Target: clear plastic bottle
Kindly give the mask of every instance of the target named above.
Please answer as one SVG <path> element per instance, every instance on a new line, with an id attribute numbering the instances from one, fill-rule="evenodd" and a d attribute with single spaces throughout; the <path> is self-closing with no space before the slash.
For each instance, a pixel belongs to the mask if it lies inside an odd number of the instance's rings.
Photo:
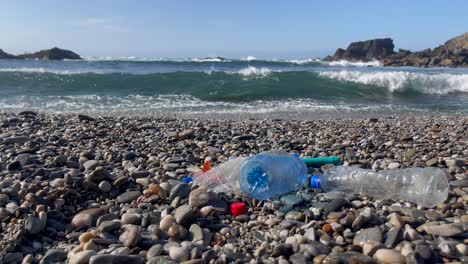
<path id="1" fill-rule="evenodd" d="M 249 196 L 261 200 L 270 198 L 274 196 L 296 190 L 303 186 L 307 178 L 307 167 L 304 162 L 300 160 L 298 156 L 291 155 L 282 150 L 273 150 L 275 151 L 264 152 L 254 156 L 233 158 L 216 167 L 204 173 L 196 173 L 193 178 L 195 184 L 206 187 L 208 190 L 212 190 L 218 192 L 241 192 Z"/>
<path id="2" fill-rule="evenodd" d="M 237 158 L 232 158 L 225 162 L 213 168 L 206 172 L 202 173 L 196 173 L 193 178 L 194 183 L 200 186 L 204 186 L 208 190 L 219 192 L 226 192 L 231 191 L 236 192 L 240 191 L 239 176 L 239 172 L 241 167 L 243 163 L 248 157 L 235 157 Z"/>
<path id="3" fill-rule="evenodd" d="M 307 179 L 307 175 L 308 169 L 304 162 L 296 155 L 267 155 L 261 154 L 247 158 L 243 163 L 240 169 L 240 176 L 239 180 L 241 190 L 248 196 L 261 200 L 268 199 L 277 195 L 297 190 L 303 186 Z"/>
<path id="4" fill-rule="evenodd" d="M 326 171 L 323 176 L 318 176 L 314 175 L 311 179 L 311 186 L 314 188 L 321 188 L 326 191 L 340 191 L 360 194 L 372 196 L 379 199 L 387 199 L 406 200 L 428 208 L 433 207 L 445 201 L 448 195 L 448 180 L 445 174 L 441 169 L 435 168 L 414 168 L 382 171 L 376 172 L 371 170 L 352 167 L 337 166 Z"/>

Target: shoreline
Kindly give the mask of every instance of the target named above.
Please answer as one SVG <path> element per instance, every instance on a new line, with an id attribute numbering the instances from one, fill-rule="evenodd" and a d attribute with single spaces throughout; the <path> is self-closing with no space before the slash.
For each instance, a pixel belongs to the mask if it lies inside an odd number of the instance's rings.
<path id="1" fill-rule="evenodd" d="M 316 121 L 323 120 L 327 121 L 338 120 L 367 120 L 376 118 L 381 119 L 418 118 L 467 118 L 468 114 L 454 113 L 443 113 L 439 112 L 431 113 L 421 110 L 421 112 L 401 112 L 399 111 L 375 112 L 364 111 L 351 113 L 342 111 L 326 111 L 320 112 L 316 111 L 288 112 L 254 113 L 250 112 L 240 113 L 224 113 L 202 112 L 157 112 L 151 111 L 145 112 L 137 111 L 133 112 L 129 111 L 98 112 L 92 111 L 82 111 L 78 112 L 74 111 L 59 112 L 53 111 L 41 111 L 25 109 L 17 110 L 0 110 L 0 115 L 18 114 L 30 111 L 49 116 L 63 116 L 71 118 L 75 117 L 80 114 L 89 116 L 95 118 L 121 118 L 168 119 L 175 118 L 183 120 L 197 120 L 220 121 L 300 121 Z"/>
<path id="2" fill-rule="evenodd" d="M 399 263 L 420 261 L 433 262 L 467 262 L 466 238 L 468 191 L 467 163 L 468 151 L 468 116 L 409 117 L 311 120 L 254 120 L 192 119 L 173 117 L 91 116 L 72 114 L 48 114 L 32 112 L 6 113 L 0 111 L 0 259 L 5 263 L 118 263 L 190 263 L 322 263 L 354 261 L 358 263 L 392 262 Z M 265 201 L 256 201 L 237 193 L 214 193 L 177 181 L 199 169 L 206 158 L 218 165 L 232 156 L 247 156 L 273 149 L 282 149 L 308 157 L 338 155 L 345 165 L 381 170 L 416 167 L 438 167 L 445 172 L 450 184 L 449 195 L 445 202 L 433 208 L 422 208 L 406 201 L 380 200 L 376 197 L 321 192 L 307 188 Z M 228 207 L 235 202 L 245 202 L 249 208 L 246 215 L 232 216 Z M 322 170 L 309 171 L 321 174 Z"/>

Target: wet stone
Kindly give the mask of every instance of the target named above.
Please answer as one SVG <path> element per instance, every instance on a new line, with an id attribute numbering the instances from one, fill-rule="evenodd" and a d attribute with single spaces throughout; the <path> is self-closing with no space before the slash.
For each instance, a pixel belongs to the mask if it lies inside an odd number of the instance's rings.
<path id="1" fill-rule="evenodd" d="M 382 233 L 380 229 L 376 227 L 373 228 L 363 229 L 357 233 L 358 234 L 354 237 L 353 244 L 356 245 L 363 245 L 368 242 L 372 241 L 380 243 L 382 242 Z"/>

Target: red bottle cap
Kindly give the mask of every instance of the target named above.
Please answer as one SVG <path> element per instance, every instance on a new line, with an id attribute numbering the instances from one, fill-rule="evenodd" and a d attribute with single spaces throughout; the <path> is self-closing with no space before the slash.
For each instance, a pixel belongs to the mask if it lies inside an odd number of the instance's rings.
<path id="1" fill-rule="evenodd" d="M 239 215 L 242 215 L 247 213 L 247 207 L 245 203 L 239 202 L 237 203 L 232 203 L 230 207 L 232 215 L 235 217 Z"/>

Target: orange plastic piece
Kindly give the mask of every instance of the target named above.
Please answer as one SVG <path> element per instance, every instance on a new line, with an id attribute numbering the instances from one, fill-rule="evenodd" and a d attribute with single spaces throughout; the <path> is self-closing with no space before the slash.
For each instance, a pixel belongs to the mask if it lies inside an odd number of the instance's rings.
<path id="1" fill-rule="evenodd" d="M 202 167 L 202 172 L 206 172 L 210 170 L 212 168 L 211 163 L 207 160 L 206 159 Z"/>

